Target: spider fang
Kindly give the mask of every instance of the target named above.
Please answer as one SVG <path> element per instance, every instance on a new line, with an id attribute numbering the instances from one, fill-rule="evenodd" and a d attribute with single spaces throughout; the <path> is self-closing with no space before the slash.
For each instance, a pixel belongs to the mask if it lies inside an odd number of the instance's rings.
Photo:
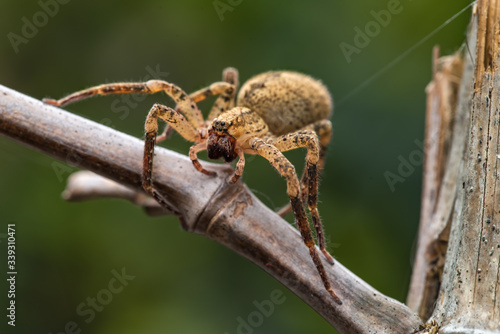
<path id="1" fill-rule="evenodd" d="M 209 159 L 218 159 L 223 157 L 226 162 L 231 162 L 236 159 L 238 155 L 235 150 L 236 139 L 228 135 L 218 135 L 217 133 L 210 131 L 209 136 L 207 140 L 207 151 Z"/>

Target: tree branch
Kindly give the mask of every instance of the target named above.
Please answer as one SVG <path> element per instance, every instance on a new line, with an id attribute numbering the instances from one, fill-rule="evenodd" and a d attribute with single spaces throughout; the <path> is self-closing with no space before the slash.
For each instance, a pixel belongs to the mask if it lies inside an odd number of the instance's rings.
<path id="1" fill-rule="evenodd" d="M 167 211 L 153 198 L 141 191 L 135 191 L 129 188 L 107 178 L 101 176 L 89 171 L 84 170 L 73 173 L 69 177 L 65 189 L 62 195 L 63 199 L 70 201 L 83 201 L 92 200 L 100 198 L 109 198 L 122 199 L 130 202 L 138 206 L 143 207 L 147 214 L 153 216 L 160 216 L 174 213 Z"/>
<path id="2" fill-rule="evenodd" d="M 432 314 L 440 286 L 448 241 L 452 213 L 455 202 L 460 163 L 464 148 L 468 121 L 467 116 L 472 89 L 471 85 L 472 75 L 472 61 L 469 56 L 464 62 L 462 50 L 453 56 L 439 58 L 435 47 L 434 56 L 434 64 L 435 68 L 432 82 L 427 87 L 427 111 L 425 151 L 421 213 L 417 248 L 411 283 L 406 303 L 424 319 L 428 319 Z M 464 68 L 468 69 L 463 75 Z"/>
<path id="3" fill-rule="evenodd" d="M 473 16 L 471 34 L 477 37 L 475 63 L 475 69 L 469 70 L 471 79 L 468 84 L 474 88 L 466 102 L 467 107 L 464 151 L 458 153 L 461 159 L 460 168 L 456 190 L 456 204 L 453 211 L 449 243 L 438 302 L 432 317 L 442 325 L 440 332 L 444 334 L 500 333 L 500 235 L 498 230 L 500 199 L 498 195 L 500 166 L 499 160 L 500 142 L 499 106 L 500 102 L 500 0 L 480 0 Z"/>
<path id="4" fill-rule="evenodd" d="M 470 47 L 476 46 L 476 52 L 465 52 L 462 80 L 458 93 L 450 148 L 443 179 L 439 181 L 440 163 L 437 152 L 443 146 L 439 141 L 432 142 L 436 147 L 427 151 L 424 172 L 424 184 L 423 203 L 419 234 L 419 246 L 407 303 L 426 320 L 430 314 L 432 322 L 440 325 L 439 334 L 500 334 L 500 242 L 498 228 L 500 199 L 498 195 L 500 167 L 499 161 L 500 141 L 500 129 L 498 109 L 500 102 L 500 4 L 498 0 L 481 0 L 474 9 L 467 39 Z M 434 115 L 455 99 L 453 94 L 443 94 L 443 88 L 450 85 L 436 74 L 429 88 L 428 105 L 428 115 Z M 441 113 L 434 124 L 428 117 L 427 131 L 432 132 L 448 113 Z"/>
<path id="5" fill-rule="evenodd" d="M 154 176 L 156 187 L 180 214 L 182 226 L 190 232 L 201 234 L 222 244 L 251 260 L 294 292 L 321 315 L 341 333 L 410 333 L 418 327 L 421 322 L 420 318 L 406 306 L 378 292 L 339 263 L 332 266 L 327 265 L 326 269 L 334 289 L 342 300 L 344 305 L 338 306 L 325 289 L 317 273 L 308 251 L 298 232 L 274 212 L 262 204 L 241 182 L 230 186 L 226 181 L 233 171 L 228 166 L 205 163 L 211 170 L 217 170 L 218 177 L 209 177 L 195 171 L 189 158 L 159 147 L 156 151 Z M 51 106 L 45 105 L 39 101 L 4 87 L 0 85 L 0 133 L 17 141 L 62 161 L 71 162 L 78 167 L 92 171 L 131 189 L 135 192 L 141 192 L 141 175 L 143 144 L 140 140 Z"/>

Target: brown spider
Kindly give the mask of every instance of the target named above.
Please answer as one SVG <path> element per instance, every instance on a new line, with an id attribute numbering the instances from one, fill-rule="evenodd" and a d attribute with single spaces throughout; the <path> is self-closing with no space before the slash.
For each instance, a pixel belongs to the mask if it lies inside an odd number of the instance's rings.
<path id="1" fill-rule="evenodd" d="M 185 139 L 196 143 L 189 149 L 189 156 L 197 170 L 207 175 L 215 175 L 214 172 L 204 169 L 197 159 L 197 153 L 206 149 L 210 159 L 224 158 L 225 162 L 231 162 L 239 157 L 234 174 L 229 181 L 234 184 L 242 175 L 245 163 L 244 153 L 263 156 L 287 180 L 287 191 L 299 230 L 326 289 L 338 304 L 342 303 L 331 287 L 322 262 L 317 251 L 305 209 L 306 199 L 315 228 L 320 249 L 330 264 L 334 263 L 332 256 L 326 250 L 323 230 L 317 207 L 318 178 L 324 163 L 326 149 L 331 139 L 331 124 L 328 119 L 332 111 L 332 100 L 328 91 L 323 84 L 304 74 L 286 71 L 267 72 L 256 76 L 247 81 L 241 88 L 238 97 L 238 102 L 235 107 L 235 97 L 238 84 L 238 71 L 233 68 L 226 68 L 223 73 L 223 81 L 214 83 L 207 87 L 189 95 L 175 85 L 162 80 L 151 80 L 144 83 L 122 83 L 104 84 L 74 93 L 60 100 L 44 99 L 45 103 L 61 106 L 95 95 L 166 92 L 177 104 L 176 110 L 160 104 L 154 104 L 147 117 L 145 124 L 145 143 L 143 169 L 143 189 L 166 208 L 171 209 L 165 199 L 154 189 L 152 178 L 154 147 L 156 143 L 166 138 L 173 127 Z M 306 166 L 300 183 L 294 167 L 281 152 L 303 147 L 307 148 Z M 212 95 L 219 95 L 205 121 L 196 103 Z M 157 138 L 158 126 L 158 117 L 168 123 L 162 135 Z"/>

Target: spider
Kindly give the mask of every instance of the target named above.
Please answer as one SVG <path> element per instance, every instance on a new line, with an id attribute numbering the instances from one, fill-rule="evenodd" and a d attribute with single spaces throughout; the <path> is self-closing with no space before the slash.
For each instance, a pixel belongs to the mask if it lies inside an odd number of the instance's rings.
<path id="1" fill-rule="evenodd" d="M 332 98 L 323 84 L 307 75 L 289 71 L 271 71 L 255 76 L 241 86 L 235 107 L 235 98 L 238 85 L 238 71 L 232 67 L 223 70 L 223 81 L 216 82 L 207 87 L 188 95 L 182 89 L 171 83 L 159 80 L 150 80 L 146 82 L 104 84 L 73 93 L 59 100 L 44 99 L 45 103 L 61 107 L 73 102 L 95 95 L 166 92 L 177 104 L 175 109 L 156 103 L 150 110 L 145 123 L 145 141 L 142 185 L 145 191 L 168 209 L 172 209 L 160 193 L 154 188 L 152 179 L 154 148 L 155 144 L 167 138 L 173 128 L 186 140 L 196 143 L 189 149 L 189 156 L 195 168 L 206 175 L 215 175 L 215 172 L 204 169 L 197 158 L 197 153 L 206 150 L 210 159 L 224 159 L 227 163 L 239 158 L 229 182 L 234 184 L 241 177 L 245 164 L 245 154 L 261 155 L 286 179 L 287 191 L 298 228 L 325 287 L 337 304 L 343 304 L 332 288 L 316 247 L 305 208 L 306 201 L 314 224 L 320 250 L 331 265 L 335 262 L 326 249 L 323 230 L 317 207 L 318 179 L 324 164 L 326 150 L 331 138 L 332 126 L 328 119 L 332 112 Z M 300 182 L 294 167 L 282 152 L 307 147 L 305 170 Z M 214 95 L 218 95 L 206 121 L 196 103 Z M 158 119 L 165 121 L 168 125 L 158 138 Z"/>

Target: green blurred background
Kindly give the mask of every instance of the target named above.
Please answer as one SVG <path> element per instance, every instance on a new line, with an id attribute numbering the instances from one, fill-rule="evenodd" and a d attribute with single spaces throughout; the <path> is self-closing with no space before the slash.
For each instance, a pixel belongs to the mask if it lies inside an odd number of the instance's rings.
<path id="1" fill-rule="evenodd" d="M 332 253 L 338 260 L 381 292 L 401 301 L 406 299 L 419 216 L 421 165 L 391 189 L 383 173 L 397 173 L 401 160 L 420 150 L 414 140 L 423 140 L 426 85 L 431 77 L 431 49 L 438 43 L 443 54 L 454 53 L 464 41 L 470 9 L 373 81 L 357 90 L 367 80 L 468 4 L 466 0 L 401 0 L 398 14 L 393 14 L 389 23 L 374 33 L 367 44 L 347 60 L 341 50 L 340 43 L 354 45 L 355 27 L 363 28 L 374 18 L 370 12 L 384 9 L 395 0 L 321 1 L 219 1 L 229 6 L 223 14 L 216 11 L 213 1 L 71 1 L 59 5 L 58 12 L 43 23 L 43 5 L 35 1 L 1 0 L 0 84 L 40 99 L 44 97 L 60 98 L 68 93 L 105 82 L 145 80 L 151 70 L 160 70 L 162 78 L 174 82 L 190 92 L 220 79 L 224 66 L 238 67 L 242 82 L 257 73 L 278 69 L 299 70 L 321 79 L 330 89 L 336 102 L 333 119 L 334 135 L 320 189 L 320 210 Z M 60 333 L 73 320 L 84 333 L 238 333 L 238 318 L 245 319 L 257 310 L 253 302 L 267 300 L 276 288 L 284 293 L 284 299 L 253 333 L 335 333 L 328 323 L 307 305 L 255 265 L 214 242 L 183 231 L 174 217 L 150 218 L 137 207 L 115 199 L 81 203 L 67 203 L 60 198 L 69 172 L 62 172 L 62 182 L 53 167 L 53 159 L 0 136 L 0 217 L 1 309 L 7 307 L 5 275 L 7 223 L 17 224 L 17 327 L 7 327 L 3 310 L 0 327 L 11 333 Z M 168 97 L 158 94 L 119 111 L 112 107 L 118 97 L 101 97 L 70 106 L 66 109 L 142 139 L 144 118 L 154 101 L 172 105 Z M 274 209 L 287 202 L 285 183 L 262 158 L 249 159 L 243 179 L 261 200 Z M 77 314 L 77 307 L 88 298 L 104 297 L 114 271 L 123 269 L 135 278 L 87 323 L 90 317 Z M 34 17 L 40 25 L 37 32 L 14 47 L 8 33 L 21 35 L 26 21 L 33 23 Z M 176 134 L 163 145 L 186 155 L 189 144 Z M 302 170 L 304 152 L 292 152 L 286 155 Z M 200 105 L 207 111 L 209 101 Z"/>

